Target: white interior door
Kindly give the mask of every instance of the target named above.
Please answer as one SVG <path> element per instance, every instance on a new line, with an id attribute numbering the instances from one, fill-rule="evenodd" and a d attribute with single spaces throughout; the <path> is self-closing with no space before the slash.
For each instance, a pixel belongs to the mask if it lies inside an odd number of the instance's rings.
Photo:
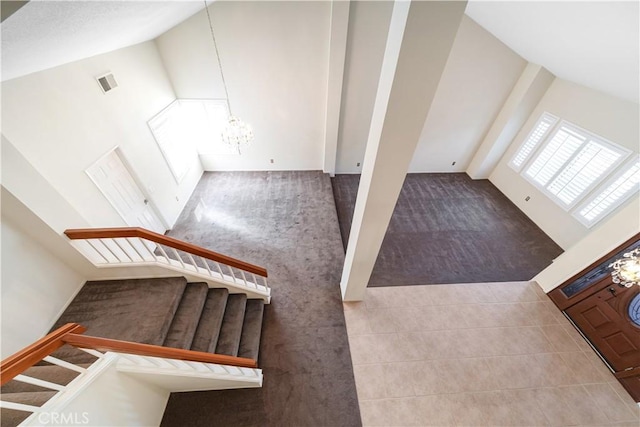
<path id="1" fill-rule="evenodd" d="M 166 230 L 154 209 L 149 202 L 120 157 L 117 150 L 113 150 L 85 171 L 129 226 L 139 226 L 163 234 Z"/>

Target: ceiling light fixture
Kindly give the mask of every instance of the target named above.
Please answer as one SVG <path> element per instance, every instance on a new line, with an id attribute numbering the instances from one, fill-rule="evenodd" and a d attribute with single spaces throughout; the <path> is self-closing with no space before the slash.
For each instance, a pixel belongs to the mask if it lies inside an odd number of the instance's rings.
<path id="1" fill-rule="evenodd" d="M 240 154 L 243 148 L 249 145 L 254 140 L 254 135 L 251 127 L 239 118 L 234 116 L 231 109 L 228 91 L 222 67 L 218 48 L 211 18 L 208 7 L 207 0 L 204 0 L 206 13 L 213 42 L 217 60 L 225 92 L 227 104 L 229 112 L 228 122 L 224 127 L 221 133 L 222 141 L 230 146 Z"/>
<path id="2" fill-rule="evenodd" d="M 624 254 L 623 257 L 610 264 L 609 267 L 614 269 L 611 274 L 613 282 L 625 287 L 631 287 L 634 285 L 640 285 L 640 248 L 637 248 Z"/>

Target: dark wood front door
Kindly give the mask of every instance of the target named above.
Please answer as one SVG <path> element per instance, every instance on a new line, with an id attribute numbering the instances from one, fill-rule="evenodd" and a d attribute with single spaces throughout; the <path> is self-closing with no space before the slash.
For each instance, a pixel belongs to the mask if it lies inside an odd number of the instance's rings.
<path id="1" fill-rule="evenodd" d="M 566 312 L 576 325 L 599 351 L 615 372 L 620 372 L 632 368 L 640 367 L 640 321 L 636 316 L 640 297 L 636 298 L 640 291 L 640 287 L 625 288 L 610 282 L 604 288 L 583 300 L 568 308 Z"/>

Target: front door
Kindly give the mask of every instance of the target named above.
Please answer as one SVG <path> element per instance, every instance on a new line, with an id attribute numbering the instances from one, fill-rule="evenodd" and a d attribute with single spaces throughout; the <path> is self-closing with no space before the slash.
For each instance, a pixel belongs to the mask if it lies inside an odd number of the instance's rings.
<path id="1" fill-rule="evenodd" d="M 636 286 L 625 288 L 611 282 L 609 277 L 609 285 L 587 298 L 566 309 L 567 314 L 606 360 L 615 372 L 620 372 L 632 368 L 640 367 L 640 287 Z"/>
<path id="2" fill-rule="evenodd" d="M 125 221 L 127 225 L 141 227 L 163 234 L 166 230 L 160 219 L 120 157 L 117 149 L 107 154 L 86 170 L 87 173 L 119 214 Z"/>

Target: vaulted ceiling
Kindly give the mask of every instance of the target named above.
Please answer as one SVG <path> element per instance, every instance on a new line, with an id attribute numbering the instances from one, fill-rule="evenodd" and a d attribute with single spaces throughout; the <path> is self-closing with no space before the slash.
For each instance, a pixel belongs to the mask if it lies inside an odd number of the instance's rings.
<path id="1" fill-rule="evenodd" d="M 640 52 L 639 1 L 606 1 L 602 2 L 576 1 L 488 1 L 470 0 L 465 13 L 528 61 L 542 65 L 557 76 L 637 103 L 639 98 Z"/>
<path id="2" fill-rule="evenodd" d="M 490 1 L 470 0 L 466 14 L 527 60 L 543 66 L 559 77 L 638 103 L 639 91 L 639 20 L 638 1 L 621 2 L 538 2 Z M 2 22 L 2 80 L 10 79 L 153 39 L 204 8 L 204 1 L 74 1 L 54 2 L 43 0 L 33 0 Z"/>
<path id="3" fill-rule="evenodd" d="M 31 0 L 0 24 L 2 35 L 2 81 L 6 80 L 115 50 L 153 39 L 204 8 L 204 1 L 61 1 Z"/>

